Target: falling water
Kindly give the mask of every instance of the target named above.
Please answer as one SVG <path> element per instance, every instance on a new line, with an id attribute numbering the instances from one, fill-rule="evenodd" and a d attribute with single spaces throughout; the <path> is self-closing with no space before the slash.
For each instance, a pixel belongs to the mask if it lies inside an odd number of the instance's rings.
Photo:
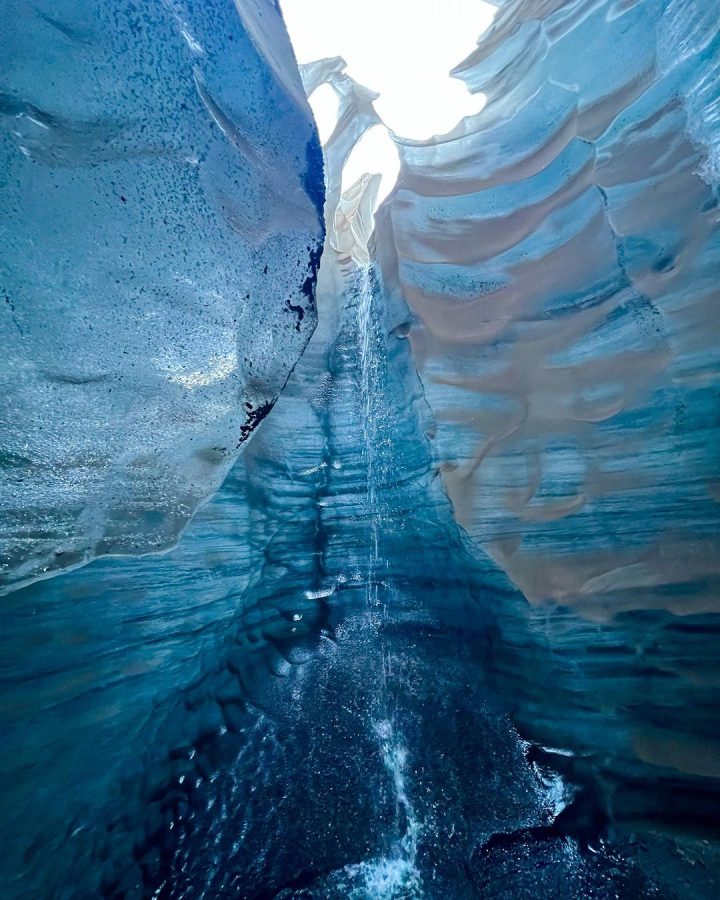
<path id="1" fill-rule="evenodd" d="M 371 266 L 364 266 L 358 270 L 358 299 L 357 308 L 360 360 L 360 395 L 363 438 L 363 449 L 366 468 L 367 488 L 367 506 L 370 525 L 370 550 L 368 558 L 367 589 L 367 601 L 370 612 L 377 612 L 379 597 L 377 575 L 379 560 L 379 513 L 377 491 L 377 482 L 380 475 L 377 457 L 377 446 L 379 419 L 382 413 L 378 403 L 382 347 L 382 339 L 374 311 L 373 275 Z"/>
<path id="2" fill-rule="evenodd" d="M 385 361 L 385 342 L 378 309 L 372 266 L 363 266 L 357 272 L 357 317 L 360 364 L 360 400 L 367 485 L 367 509 L 370 531 L 366 586 L 366 604 L 373 639 L 379 643 L 382 665 L 381 688 L 372 725 L 384 767 L 389 775 L 395 800 L 397 836 L 393 850 L 387 857 L 362 866 L 367 897 L 382 898 L 422 896 L 419 873 L 416 867 L 417 848 L 420 826 L 408 793 L 407 776 L 408 752 L 391 703 L 388 679 L 392 676 L 391 659 L 384 632 L 387 611 L 383 598 L 389 588 L 382 580 L 384 561 L 381 554 L 382 503 L 378 488 L 387 474 L 382 455 L 383 443 L 383 419 L 382 384 Z"/>

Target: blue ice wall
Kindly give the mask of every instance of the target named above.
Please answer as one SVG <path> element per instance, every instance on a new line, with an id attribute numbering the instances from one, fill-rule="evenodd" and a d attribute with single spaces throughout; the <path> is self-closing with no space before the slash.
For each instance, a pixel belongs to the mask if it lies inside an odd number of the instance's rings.
<path id="1" fill-rule="evenodd" d="M 272 405 L 314 328 L 313 283 L 322 241 L 323 159 L 278 7 L 268 0 L 191 2 L 156 0 L 141 4 L 72 0 L 61 4 L 7 0 L 0 13 L 0 136 L 1 172 L 0 340 L 3 345 L 0 470 L 0 591 L 107 554 L 137 554 L 171 547 L 199 505 L 216 490 L 246 440 Z"/>
<path id="2" fill-rule="evenodd" d="M 717 224 L 714 148 L 716 10 L 687 3 L 520 1 L 502 4 L 495 28 L 459 72 L 491 98 L 484 112 L 430 143 L 403 142 L 401 184 L 380 212 L 375 240 L 368 240 L 368 179 L 343 203 L 318 276 L 319 324 L 279 398 L 219 488 L 169 553 L 95 559 L 86 566 L 25 585 L 3 597 L 0 649 L 3 897 L 22 898 L 384 898 L 715 898 L 717 894 L 717 708 L 715 333 L 712 320 Z M 284 378 L 315 324 L 309 301 L 321 195 L 313 151 L 306 167 L 307 115 L 275 4 L 239 4 L 219 29 L 214 6 L 154 6 L 191 66 L 187 94 L 221 154 L 206 188 L 240 250 L 188 237 L 188 253 L 207 254 L 212 311 L 226 302 L 214 278 L 232 260 L 268 288 L 241 292 L 236 325 L 248 370 L 229 383 L 242 406 L 258 360 Z M 206 310 L 187 323 L 170 300 L 154 320 L 176 322 L 178 353 L 201 342 L 212 363 L 170 372 L 202 416 L 214 409 L 210 384 L 228 386 Z M 347 95 L 334 149 L 340 159 L 374 115 L 369 99 L 330 62 L 326 67 Z M 52 124 L 36 112 L 12 107 L 8 143 L 19 165 L 36 165 L 25 130 Z M 118 527 L 164 527 L 153 476 L 143 503 L 118 514 Z M 12 493 L 37 514 L 25 460 L 13 457 Z M 203 53 L 217 40 L 218 57 L 244 50 L 216 83 Z M 252 410 L 232 421 L 244 438 L 266 410 L 251 397 Z M 197 423 L 186 407 L 152 407 L 190 430 Z M 233 205 L 234 191 L 256 189 L 262 202 Z M 153 418 L 143 433 L 153 447 L 166 436 Z M 138 465 L 115 471 L 119 485 L 133 484 Z M 52 11 L 37 21 L 64 35 Z M 27 408 L 54 415 L 30 393 Z M 228 185 L 235 163 L 250 174 Z M 146 372 L 145 352 L 127 363 Z M 141 32 L 147 6 L 128 28 Z M 376 264 L 357 268 L 369 250 Z"/>
<path id="3" fill-rule="evenodd" d="M 435 415 L 442 476 L 458 521 L 524 593 L 527 603 L 500 610 L 502 676 L 519 698 L 517 717 L 527 732 L 550 744 L 571 745 L 604 770 L 667 780 L 653 812 L 643 791 L 613 798 L 617 815 L 655 817 L 682 807 L 690 820 L 707 820 L 717 796 L 720 769 L 715 668 L 720 582 L 717 403 L 720 349 L 716 324 L 720 254 L 718 179 L 720 9 L 717 4 L 683 0 L 513 1 L 502 4 L 492 27 L 454 74 L 487 96 L 487 106 L 448 135 L 424 142 L 398 141 L 403 164 L 396 192 L 380 211 L 376 245 L 388 291 L 406 299 L 415 316 L 410 338 L 428 401 Z"/>
<path id="4" fill-rule="evenodd" d="M 345 619 L 368 612 L 368 591 L 387 579 L 383 604 L 394 609 L 389 621 L 428 621 L 428 604 L 441 605 L 445 622 L 455 622 L 471 601 L 467 576 L 459 565 L 450 573 L 451 547 L 461 550 L 448 505 L 432 475 L 430 448 L 423 431 L 424 407 L 402 332 L 402 310 L 385 319 L 378 283 L 369 271 L 339 290 L 335 268 L 327 268 L 322 323 L 281 398 L 212 501 L 200 511 L 173 552 L 127 559 L 105 559 L 15 591 L 5 597 L 0 643 L 5 747 L 0 838 L 8 859 L 1 890 L 8 896 L 143 896 L 167 879 L 195 897 L 206 870 L 214 895 L 235 853 L 245 886 L 282 877 L 292 840 L 274 842 L 273 807 L 259 812 L 241 805 L 249 838 L 235 849 L 234 826 L 202 805 L 225 761 L 229 778 L 234 753 L 248 757 L 243 792 L 284 776 L 308 791 L 303 770 L 280 750 L 269 760 L 258 737 L 292 714 L 292 696 L 301 691 L 320 708 L 324 697 L 302 665 L 333 644 Z M 382 672 L 377 622 L 361 629 L 373 684 Z M 188 871 L 177 869 L 185 847 L 176 838 L 188 828 L 197 832 Z M 436 570 L 453 589 L 435 598 L 412 586 L 434 580 Z M 213 835 L 229 843 L 215 870 L 208 870 Z M 271 854 L 269 868 L 253 871 L 251 848 Z M 388 811 L 369 794 L 365 801 L 375 817 Z M 417 543 L 417 554 L 402 556 L 408 540 Z M 371 490 L 367 447 L 374 447 Z"/>
<path id="5" fill-rule="evenodd" d="M 520 599 L 506 578 L 483 554 L 474 555 L 457 528 L 442 489 L 429 435 L 433 427 L 407 342 L 407 309 L 386 301 L 376 272 L 367 269 L 348 274 L 339 292 L 337 267 L 325 265 L 320 276 L 320 324 L 280 399 L 216 495 L 195 517 L 177 548 L 165 556 L 101 561 L 9 595 L 2 641 L 5 746 L 2 841 L 11 862 L 2 888 L 9 897 L 298 897 L 356 898 L 503 895 L 506 882 L 518 896 L 582 898 L 610 888 L 623 898 L 655 896 L 651 874 L 616 848 L 581 852 L 574 836 L 549 830 L 576 790 L 532 758 L 487 679 L 493 643 L 493 602 L 507 608 Z M 493 835 L 508 836 L 508 846 L 492 844 Z"/>

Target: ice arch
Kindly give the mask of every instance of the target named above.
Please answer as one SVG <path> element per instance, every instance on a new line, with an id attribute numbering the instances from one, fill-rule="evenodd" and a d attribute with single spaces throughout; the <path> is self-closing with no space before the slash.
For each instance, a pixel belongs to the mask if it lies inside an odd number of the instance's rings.
<path id="1" fill-rule="evenodd" d="M 430 0 L 364 0 L 282 0 L 281 4 L 296 55 L 301 64 L 336 55 L 346 59 L 348 75 L 378 93 L 377 112 L 389 129 L 404 137 L 420 139 L 447 132 L 465 115 L 478 110 L 482 105 L 482 98 L 470 95 L 462 83 L 448 75 L 459 59 L 471 51 L 479 35 L 490 25 L 496 5 L 479 0 L 447 0 L 443 4 Z"/>
<path id="2" fill-rule="evenodd" d="M 341 184 L 340 192 L 350 189 L 349 203 L 352 208 L 363 189 L 363 176 L 381 175 L 379 184 L 372 183 L 373 200 L 366 191 L 364 206 L 374 207 L 385 198 L 395 184 L 399 163 L 394 135 L 416 140 L 447 131 L 466 115 L 483 107 L 484 95 L 469 93 L 460 80 L 449 78 L 451 67 L 490 23 L 496 7 L 481 0 L 454 0 L 440 7 L 434 0 L 358 3 L 354 0 L 300 2 L 285 0 L 282 6 L 297 57 L 305 74 L 305 86 L 325 144 L 332 141 L 331 155 L 344 157 L 340 169 L 335 158 L 330 167 Z M 338 151 L 337 143 L 354 141 L 351 151 Z M 329 205 L 332 211 L 338 206 L 331 187 Z M 357 260 L 367 260 L 367 249 L 361 249 Z M 327 90 L 328 85 L 336 95 L 333 103 Z M 320 61 L 335 60 L 329 67 Z M 405 40 L 396 39 L 403 32 Z"/>

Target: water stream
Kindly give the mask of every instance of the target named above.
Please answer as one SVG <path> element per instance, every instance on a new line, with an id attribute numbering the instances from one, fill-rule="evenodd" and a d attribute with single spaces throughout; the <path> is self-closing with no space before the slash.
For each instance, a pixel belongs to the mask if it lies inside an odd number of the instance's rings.
<path id="1" fill-rule="evenodd" d="M 383 859 L 361 864 L 368 896 L 379 899 L 399 896 L 421 896 L 420 874 L 416 865 L 418 842 L 421 826 L 409 795 L 408 772 L 409 754 L 399 721 L 398 710 L 393 707 L 388 681 L 393 677 L 392 654 L 385 637 L 387 618 L 386 596 L 392 587 L 381 580 L 388 566 L 381 553 L 381 544 L 383 516 L 380 486 L 389 474 L 382 463 L 384 405 L 381 400 L 382 371 L 386 364 L 385 336 L 381 325 L 380 294 L 376 287 L 372 265 L 358 268 L 356 277 L 358 338 L 360 358 L 359 374 L 364 456 L 367 482 L 367 507 L 370 533 L 368 547 L 366 602 L 370 629 L 380 648 L 382 675 L 372 725 L 383 765 L 389 777 L 395 804 L 395 840 L 390 854 Z"/>

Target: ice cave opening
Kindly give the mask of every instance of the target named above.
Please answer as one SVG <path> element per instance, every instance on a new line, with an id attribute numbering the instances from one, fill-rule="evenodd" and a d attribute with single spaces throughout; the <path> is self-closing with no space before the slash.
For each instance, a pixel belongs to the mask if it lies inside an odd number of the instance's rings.
<path id="1" fill-rule="evenodd" d="M 431 898 L 507 900 L 715 900 L 720 889 L 719 346 L 715 323 L 720 265 L 720 3 L 691 0 L 267 0 L 7 1 L 0 8 L 0 372 L 0 727 L 3 736 L 0 895 L 9 900 L 221 900 L 417 900 Z"/>
<path id="2" fill-rule="evenodd" d="M 301 65 L 338 57 L 344 60 L 343 76 L 373 93 L 372 106 L 377 119 L 356 142 L 342 169 L 342 190 L 349 190 L 364 175 L 382 175 L 375 203 L 380 204 L 395 184 L 399 167 L 398 151 L 391 135 L 411 140 L 424 140 L 450 131 L 465 116 L 480 111 L 486 98 L 481 94 L 471 94 L 462 82 L 450 77 L 451 68 L 473 50 L 480 35 L 490 27 L 496 6 L 483 0 L 451 0 L 441 5 L 434 0 L 366 0 L 283 0 L 281 6 L 297 61 Z M 339 98 L 344 96 L 345 85 L 333 79 L 314 86 L 308 96 L 323 145 L 329 140 L 342 114 Z"/>

